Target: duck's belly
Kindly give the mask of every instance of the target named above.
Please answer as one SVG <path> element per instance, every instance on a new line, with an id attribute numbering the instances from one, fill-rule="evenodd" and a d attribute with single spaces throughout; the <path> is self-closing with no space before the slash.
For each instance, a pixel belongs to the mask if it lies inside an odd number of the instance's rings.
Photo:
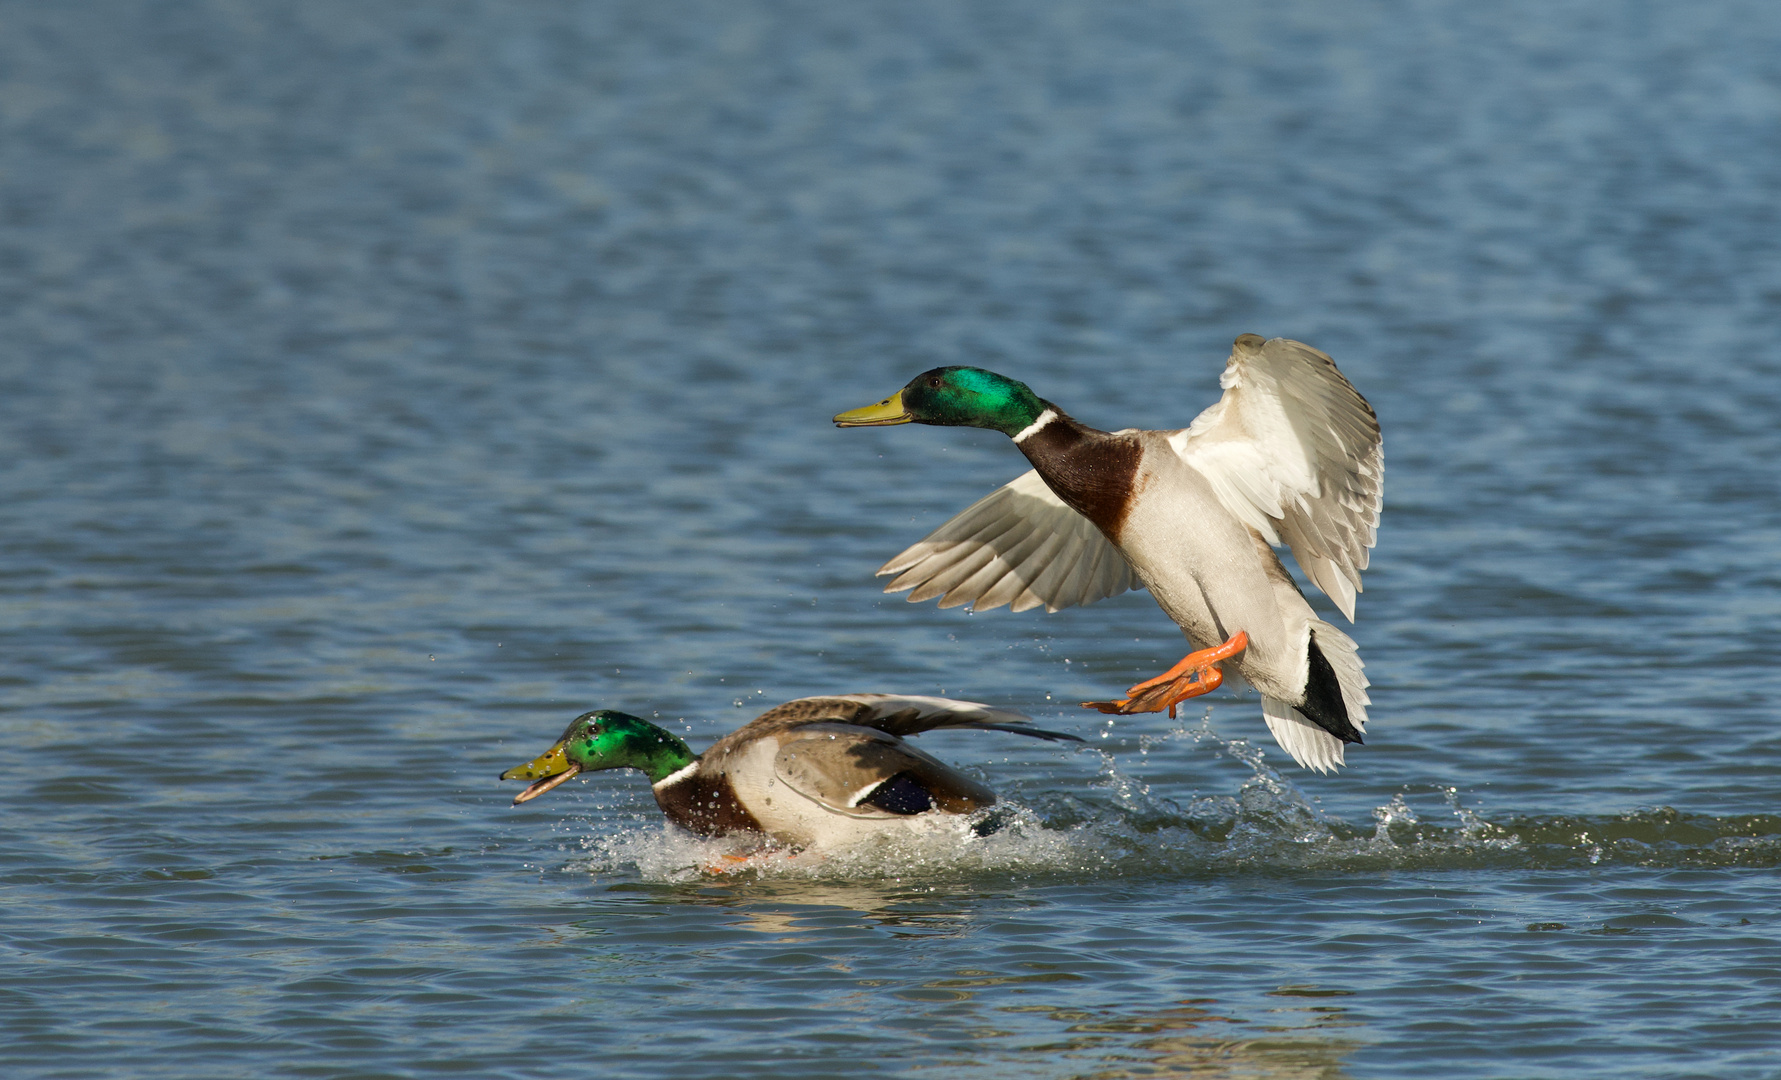
<path id="1" fill-rule="evenodd" d="M 788 793 L 788 798 L 804 800 L 806 809 L 790 810 L 770 823 L 763 820 L 762 825 L 777 842 L 795 847 L 834 851 L 856 846 L 884 837 L 931 833 L 959 820 L 959 815 L 933 811 L 920 814 L 855 817 L 832 812 L 793 793 Z"/>
<path id="2" fill-rule="evenodd" d="M 1120 533 L 1119 545 L 1159 605 L 1198 648 L 1218 645 L 1239 631 L 1247 632 L 1250 644 L 1234 665 L 1243 678 L 1265 694 L 1294 701 L 1303 691 L 1306 634 L 1312 611 L 1266 544 L 1219 504 L 1207 480 L 1183 464 L 1150 474 L 1142 498 L 1129 512 Z"/>

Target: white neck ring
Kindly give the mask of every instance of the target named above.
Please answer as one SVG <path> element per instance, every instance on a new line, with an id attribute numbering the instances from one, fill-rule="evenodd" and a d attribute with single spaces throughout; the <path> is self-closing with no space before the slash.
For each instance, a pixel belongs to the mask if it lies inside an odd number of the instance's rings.
<path id="1" fill-rule="evenodd" d="M 1053 408 L 1047 407 L 1033 423 L 1012 437 L 1017 445 L 1057 419 L 1059 414 Z"/>
<path id="2" fill-rule="evenodd" d="M 689 776 L 697 769 L 699 762 L 696 760 L 667 776 L 651 787 L 658 788 L 669 786 Z"/>

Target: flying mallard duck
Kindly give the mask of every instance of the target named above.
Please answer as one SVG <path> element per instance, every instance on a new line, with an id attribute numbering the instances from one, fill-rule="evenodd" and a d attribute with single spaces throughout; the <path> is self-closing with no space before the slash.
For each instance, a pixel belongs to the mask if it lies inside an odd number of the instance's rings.
<path id="1" fill-rule="evenodd" d="M 937 697 L 855 694 L 798 699 L 775 707 L 696 756 L 679 737 L 639 717 L 608 710 L 589 712 L 575 719 L 554 746 L 532 762 L 502 772 L 501 779 L 535 780 L 514 798 L 515 805 L 529 801 L 582 772 L 615 768 L 637 768 L 649 777 L 657 802 L 671 821 L 702 837 L 755 834 L 792 847 L 841 847 L 879 833 L 907 829 L 930 813 L 964 815 L 996 803 L 993 791 L 906 742 L 904 738 L 944 727 L 1005 731 L 1051 740 L 1082 741 L 1075 736 L 1036 729 L 1023 714 L 975 703 Z"/>
<path id="2" fill-rule="evenodd" d="M 1160 711 L 1219 686 L 1227 663 L 1261 693 L 1265 720 L 1278 742 L 1301 764 L 1322 772 L 1344 763 L 1344 744 L 1362 742 L 1368 686 L 1353 639 L 1315 614 L 1271 547 L 1285 542 L 1306 574 L 1350 620 L 1381 508 L 1383 466 L 1379 424 L 1373 410 L 1325 354 L 1297 341 L 1238 336 L 1221 379 L 1223 397 L 1182 430 L 1105 432 L 1084 426 L 1019 382 L 975 367 L 940 367 L 919 375 L 890 399 L 834 417 L 841 428 L 915 423 L 992 428 L 1010 436 L 1036 468 L 980 500 L 880 568 L 878 575 L 898 574 L 886 592 L 913 588 L 912 603 L 939 596 L 941 607 L 970 603 L 976 611 L 1011 603 L 1015 612 L 1043 604 L 1051 612 L 1144 586 L 1193 643 L 1204 645 L 1162 675 L 1131 687 L 1124 699 L 1083 704 L 1113 714 Z"/>

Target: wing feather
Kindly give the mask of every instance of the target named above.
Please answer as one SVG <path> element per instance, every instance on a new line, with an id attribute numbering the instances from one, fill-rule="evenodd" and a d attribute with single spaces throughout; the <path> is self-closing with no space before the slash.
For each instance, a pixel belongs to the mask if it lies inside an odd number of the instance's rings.
<path id="1" fill-rule="evenodd" d="M 928 794 L 937 808 L 949 813 L 968 813 L 996 802 L 995 794 L 988 787 L 894 736 L 878 730 L 840 723 L 815 723 L 797 728 L 798 737 L 782 741 L 774 762 L 774 775 L 791 789 L 835 813 L 858 817 L 881 818 L 894 815 L 864 802 L 883 783 L 900 774 L 907 774 Z"/>
<path id="2" fill-rule="evenodd" d="M 913 590 L 908 600 L 917 603 L 940 595 L 942 608 L 969 603 L 975 612 L 1009 604 L 1017 612 L 1043 604 L 1049 611 L 1089 603 L 1140 586 L 1123 555 L 1087 519 L 1064 504 L 1032 470 L 982 498 L 879 568 L 878 576 L 896 575 L 884 591 Z"/>
<path id="3" fill-rule="evenodd" d="M 1273 544 L 1286 543 L 1308 578 L 1352 621 L 1354 604 L 1376 535 L 1383 490 L 1382 444 L 1376 414 L 1326 354 L 1298 342 L 1278 338 L 1261 343 L 1253 334 L 1239 338 L 1220 380 L 1225 395 L 1169 441 L 1184 461 L 1207 478 L 1222 506 Z"/>
<path id="4" fill-rule="evenodd" d="M 767 733 L 782 731 L 813 723 L 841 723 L 878 730 L 901 738 L 940 728 L 955 728 L 1005 731 L 1050 740 L 1082 741 L 1076 736 L 1043 730 L 1031 726 L 1031 718 L 1019 712 L 979 703 L 935 696 L 862 693 L 801 698 L 773 707 L 742 728 L 721 739 L 705 756 L 711 756 L 748 743 Z"/>

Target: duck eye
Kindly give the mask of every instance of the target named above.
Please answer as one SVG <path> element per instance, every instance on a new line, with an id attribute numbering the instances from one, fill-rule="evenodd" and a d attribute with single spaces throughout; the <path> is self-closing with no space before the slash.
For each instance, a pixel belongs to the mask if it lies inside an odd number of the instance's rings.
<path id="1" fill-rule="evenodd" d="M 930 388 L 937 389 L 943 385 L 943 379 L 938 376 L 932 376 L 927 380 L 927 384 Z"/>

